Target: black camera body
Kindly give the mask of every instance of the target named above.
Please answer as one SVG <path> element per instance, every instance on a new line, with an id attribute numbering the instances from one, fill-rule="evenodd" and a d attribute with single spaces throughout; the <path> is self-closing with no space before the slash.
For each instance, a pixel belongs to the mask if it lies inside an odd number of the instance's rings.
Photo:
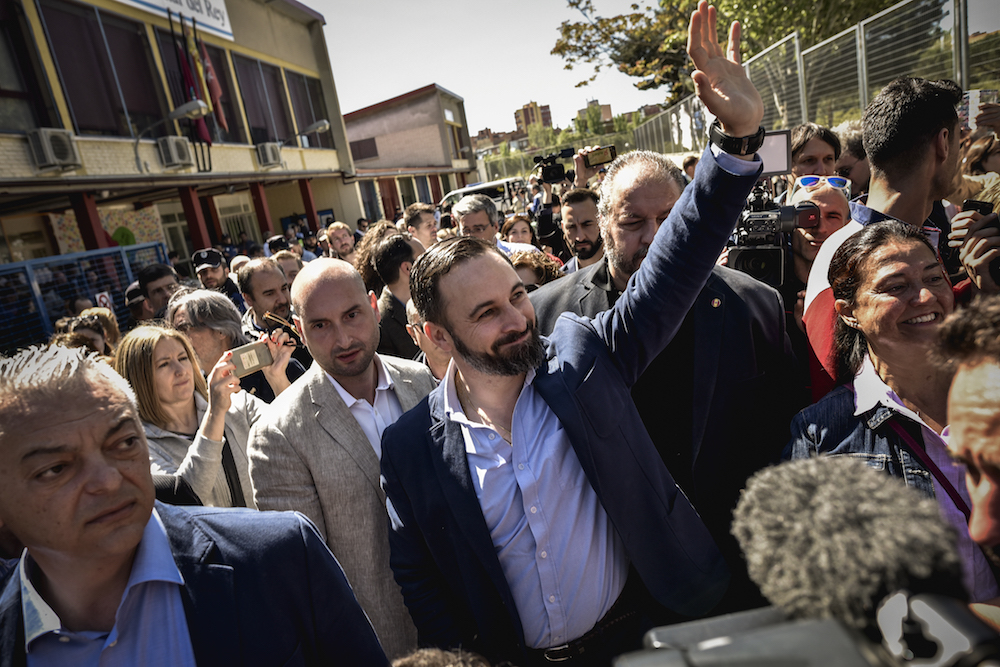
<path id="1" fill-rule="evenodd" d="M 553 153 L 545 156 L 535 156 L 534 161 L 540 168 L 541 181 L 545 183 L 552 184 L 559 183 L 565 180 L 566 174 L 565 166 L 557 162 L 557 160 L 571 158 L 574 156 L 575 152 L 573 148 L 565 148 L 557 153 Z"/>
<path id="2" fill-rule="evenodd" d="M 734 243 L 729 252 L 728 265 L 774 287 L 779 287 L 785 282 L 790 263 L 790 243 L 788 235 L 798 228 L 811 228 L 819 225 L 820 219 L 820 210 L 813 202 L 802 202 L 795 206 L 778 206 L 767 194 L 763 182 L 759 182 L 754 188 L 738 221 L 733 235 Z"/>

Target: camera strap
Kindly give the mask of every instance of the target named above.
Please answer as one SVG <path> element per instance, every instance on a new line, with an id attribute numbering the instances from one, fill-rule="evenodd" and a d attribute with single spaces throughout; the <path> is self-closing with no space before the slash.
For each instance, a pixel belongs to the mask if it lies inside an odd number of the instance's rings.
<path id="1" fill-rule="evenodd" d="M 971 511 L 959 493 L 934 462 L 927 453 L 923 446 L 917 443 L 911 435 L 904 429 L 895 416 L 887 420 L 892 429 L 900 436 L 907 447 L 932 474 L 951 499 L 955 505 L 965 517 L 967 524 L 970 518 Z"/>
<path id="2" fill-rule="evenodd" d="M 228 486 L 231 494 L 234 507 L 246 507 L 245 499 L 236 464 L 228 438 L 224 435 L 223 440 L 222 459 L 222 463 Z"/>

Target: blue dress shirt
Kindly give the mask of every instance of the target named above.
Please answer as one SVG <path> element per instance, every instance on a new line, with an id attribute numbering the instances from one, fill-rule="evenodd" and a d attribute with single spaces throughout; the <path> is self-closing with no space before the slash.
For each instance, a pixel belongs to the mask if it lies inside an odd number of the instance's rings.
<path id="1" fill-rule="evenodd" d="M 506 441 L 492 428 L 467 419 L 457 396 L 455 385 L 455 366 L 452 362 L 446 375 L 445 411 L 448 418 L 461 425 L 475 490 L 500 563 L 520 616 L 527 646 L 538 649 L 564 644 L 585 634 L 605 615 L 623 591 L 630 563 L 623 545 L 582 468 L 560 420 L 531 385 L 535 372 L 530 370 L 515 406 L 512 421 L 512 443 Z"/>
<path id="2" fill-rule="evenodd" d="M 28 667 L 61 666 L 129 667 L 139 665 L 147 667 L 196 665 L 180 593 L 184 582 L 173 558 L 165 529 L 154 508 L 145 529 L 132 566 L 132 570 L 116 615 L 115 625 L 110 632 L 90 631 L 73 632 L 63 628 L 60 619 L 37 591 L 28 573 L 28 554 L 26 550 L 21 559 L 20 576 Z"/>

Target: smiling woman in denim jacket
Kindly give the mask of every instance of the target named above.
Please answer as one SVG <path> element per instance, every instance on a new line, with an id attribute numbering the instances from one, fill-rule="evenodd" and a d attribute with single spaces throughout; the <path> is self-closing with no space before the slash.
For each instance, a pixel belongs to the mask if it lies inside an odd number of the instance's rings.
<path id="1" fill-rule="evenodd" d="M 964 581 L 974 603 L 991 600 L 1000 594 L 996 580 L 982 552 L 969 538 L 967 526 L 969 499 L 965 485 L 965 467 L 952 461 L 947 453 L 947 396 L 952 374 L 930 359 L 939 326 L 954 308 L 953 292 L 930 244 L 918 228 L 895 220 L 871 224 L 848 239 L 837 251 L 830 264 L 829 279 L 836 302 L 835 342 L 838 388 L 797 415 L 791 424 L 792 438 L 785 451 L 785 458 L 805 458 L 819 454 L 857 458 L 937 500 L 944 516 L 956 530 L 965 573 Z"/>

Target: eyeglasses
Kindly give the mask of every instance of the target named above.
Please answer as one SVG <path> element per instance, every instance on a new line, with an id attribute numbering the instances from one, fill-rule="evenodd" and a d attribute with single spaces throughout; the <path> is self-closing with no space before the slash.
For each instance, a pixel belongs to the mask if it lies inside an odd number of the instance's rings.
<path id="1" fill-rule="evenodd" d="M 819 187 L 825 183 L 834 188 L 841 190 L 850 200 L 850 189 L 851 181 L 847 178 L 839 176 L 804 175 L 797 178 L 793 186 L 791 194 L 794 194 L 798 189 L 803 188 L 810 190 Z"/>

